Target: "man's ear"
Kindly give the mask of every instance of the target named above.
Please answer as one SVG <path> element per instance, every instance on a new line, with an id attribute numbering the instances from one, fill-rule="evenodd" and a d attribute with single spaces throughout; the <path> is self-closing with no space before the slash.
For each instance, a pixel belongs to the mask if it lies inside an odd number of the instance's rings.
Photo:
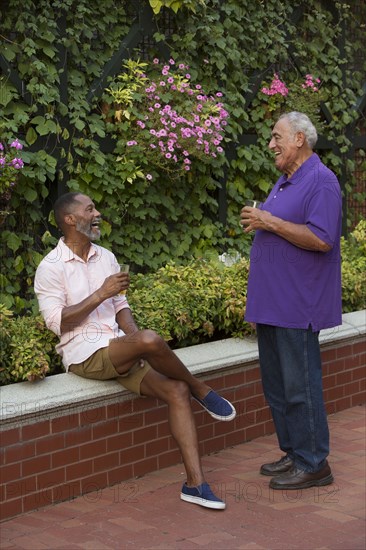
<path id="1" fill-rule="evenodd" d="M 296 133 L 296 137 L 295 139 L 297 147 L 302 147 L 305 141 L 305 134 L 302 132 L 300 131 Z"/>
<path id="2" fill-rule="evenodd" d="M 64 218 L 64 223 L 67 225 L 72 226 L 76 224 L 76 220 L 74 215 L 72 214 L 66 214 Z"/>

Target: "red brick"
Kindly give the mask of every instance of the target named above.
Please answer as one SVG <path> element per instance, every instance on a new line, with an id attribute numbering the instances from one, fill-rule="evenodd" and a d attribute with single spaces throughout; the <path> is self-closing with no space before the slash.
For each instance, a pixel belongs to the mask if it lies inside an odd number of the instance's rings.
<path id="1" fill-rule="evenodd" d="M 210 439 L 214 436 L 214 427 L 218 424 L 214 423 L 213 423 L 208 424 L 203 426 L 201 426 L 197 429 L 198 439 L 200 441 L 202 441 Z M 222 424 L 224 423 L 219 423 Z"/>
<path id="2" fill-rule="evenodd" d="M 58 485 L 65 482 L 65 468 L 57 468 L 59 469 L 54 469 L 38 474 L 37 479 L 37 489 L 42 490 L 40 489 L 50 488 Z"/>
<path id="3" fill-rule="evenodd" d="M 267 407 L 259 409 L 256 412 L 256 423 L 261 423 L 272 419 L 270 408 L 267 405 Z"/>
<path id="4" fill-rule="evenodd" d="M 65 432 L 72 430 L 80 426 L 80 421 L 78 412 L 72 414 L 52 419 L 52 433 Z"/>
<path id="5" fill-rule="evenodd" d="M 31 494 L 23 498 L 23 505 L 24 513 L 43 507 L 51 505 L 53 503 L 52 496 L 52 489 L 47 489 Z"/>
<path id="6" fill-rule="evenodd" d="M 63 449 L 65 446 L 65 437 L 63 433 L 61 433 L 45 438 L 36 441 L 36 452 L 37 456 L 46 453 L 51 453 L 59 449 Z"/>
<path id="7" fill-rule="evenodd" d="M 219 451 L 220 449 L 224 448 L 225 444 L 225 437 L 223 436 L 218 436 L 220 437 L 213 438 L 210 440 L 204 442 L 202 448 L 203 446 L 203 454 L 208 454 Z"/>
<path id="8" fill-rule="evenodd" d="M 261 379 L 260 374 L 260 372 L 258 368 L 252 368 L 254 369 L 246 370 L 245 373 L 245 382 L 247 383 L 259 381 Z"/>
<path id="9" fill-rule="evenodd" d="M 341 375 L 346 377 L 347 380 L 350 374 L 343 372 L 342 373 L 330 375 L 328 376 L 323 376 L 323 387 L 324 389 L 328 389 L 332 388 L 337 385 L 337 377 Z"/>
<path id="10" fill-rule="evenodd" d="M 346 370 L 342 372 L 335 375 L 335 378 L 336 382 L 332 385 L 336 386 L 345 384 L 350 382 L 352 374 L 350 370 Z"/>
<path id="11" fill-rule="evenodd" d="M 5 464 L 8 464 L 21 461 L 35 456 L 36 452 L 36 446 L 34 441 L 28 442 L 10 446 L 5 449 Z"/>
<path id="12" fill-rule="evenodd" d="M 119 452 L 116 452 L 112 453 L 106 454 L 101 457 L 97 458 L 94 460 L 93 469 L 94 473 L 98 472 L 102 472 L 117 467 L 120 463 L 119 456 Z"/>
<path id="13" fill-rule="evenodd" d="M 340 358 L 347 357 L 351 357 L 353 353 L 353 346 L 350 344 L 337 348 L 336 351 L 336 355 L 337 359 Z"/>
<path id="14" fill-rule="evenodd" d="M 86 460 L 88 461 L 79 462 L 66 467 L 66 480 L 68 481 L 77 480 L 91 474 L 93 471 L 93 460 Z"/>
<path id="15" fill-rule="evenodd" d="M 360 366 L 362 367 L 352 369 L 352 380 L 365 380 L 366 378 L 366 371 L 364 366 Z"/>
<path id="16" fill-rule="evenodd" d="M 8 483 L 6 486 L 6 500 L 10 501 L 16 498 L 23 497 L 30 493 L 36 492 L 37 486 L 37 480 L 36 475 L 25 479 L 23 479 Z"/>
<path id="17" fill-rule="evenodd" d="M 67 500 L 71 500 L 81 495 L 81 491 L 80 480 L 76 480 L 73 482 L 69 482 L 52 488 L 52 499 L 54 503 L 63 501 Z"/>
<path id="18" fill-rule="evenodd" d="M 62 467 L 69 464 L 77 462 L 80 458 L 79 447 L 74 447 L 70 448 L 64 449 L 63 450 L 52 453 L 52 469 Z"/>
<path id="19" fill-rule="evenodd" d="M 157 438 L 157 426 L 155 425 L 153 426 L 148 426 L 144 428 L 136 430 L 133 433 L 133 445 L 137 445 L 141 443 L 145 443 L 149 441 L 151 441 Z"/>
<path id="20" fill-rule="evenodd" d="M 166 421 L 167 417 L 167 408 L 165 407 L 160 407 L 153 410 L 144 413 L 143 418 L 143 425 L 150 425 L 163 422 L 164 421 Z"/>
<path id="21" fill-rule="evenodd" d="M 163 453 L 157 456 L 158 467 L 156 468 L 161 469 L 180 463 L 182 463 L 182 456 L 179 450 L 179 449 L 176 448 L 166 453 Z"/>
<path id="22" fill-rule="evenodd" d="M 163 453 L 169 450 L 169 440 L 166 436 L 166 438 L 158 439 L 148 442 L 145 447 L 146 449 L 146 455 L 149 456 L 160 455 L 158 454 Z"/>
<path id="23" fill-rule="evenodd" d="M 50 422 L 50 420 L 39 422 L 38 423 L 24 426 L 22 428 L 22 441 L 31 440 L 46 436 L 50 434 Z"/>
<path id="24" fill-rule="evenodd" d="M 360 384 L 358 380 L 355 381 L 344 385 L 344 395 L 347 396 L 351 396 L 351 395 L 359 393 L 360 389 Z"/>
<path id="25" fill-rule="evenodd" d="M 223 383 L 224 387 L 226 388 L 230 388 L 234 387 L 235 388 L 244 384 L 245 379 L 244 381 L 245 376 L 244 375 L 244 371 L 236 373 L 234 373 L 224 376 Z"/>
<path id="26" fill-rule="evenodd" d="M 107 473 L 108 479 L 108 485 L 113 485 L 129 479 L 133 477 L 133 466 L 132 464 L 128 464 L 126 465 L 120 466 L 120 467 L 114 470 L 112 470 Z M 117 486 L 115 489 L 117 492 L 119 489 Z"/>
<path id="27" fill-rule="evenodd" d="M 23 509 L 22 498 L 19 498 L 11 501 L 1 502 L 0 505 L 0 516 L 2 520 L 3 521 L 4 521 L 13 517 L 19 515 L 23 512 Z"/>
<path id="28" fill-rule="evenodd" d="M 115 436 L 107 438 L 106 443 L 107 445 L 106 452 L 111 452 L 116 450 L 120 450 L 131 446 L 132 444 L 132 432 L 122 434 L 118 434 Z"/>
<path id="29" fill-rule="evenodd" d="M 359 354 L 363 352 L 364 354 L 366 351 L 366 343 L 365 336 L 363 336 L 361 341 L 357 342 L 356 341 L 353 345 L 352 351 L 353 349 L 353 354 Z"/>
<path id="30" fill-rule="evenodd" d="M 336 412 L 338 412 L 347 409 L 351 407 L 351 397 L 347 396 L 336 400 L 335 402 L 336 408 Z"/>
<path id="31" fill-rule="evenodd" d="M 134 414 L 129 416 L 121 417 L 119 420 L 119 427 L 118 431 L 121 432 L 125 432 L 136 429 L 143 426 L 144 424 L 144 416 L 141 412 L 141 414 Z"/>
<path id="32" fill-rule="evenodd" d="M 351 399 L 351 405 L 352 407 L 364 404 L 366 403 L 366 396 L 365 391 L 363 391 L 359 393 L 352 396 Z"/>
<path id="33" fill-rule="evenodd" d="M 102 473 L 98 473 L 90 476 L 80 481 L 81 485 L 81 493 L 84 495 L 91 492 L 95 492 L 97 493 L 89 496 L 89 501 L 95 501 L 95 499 L 100 499 L 101 495 L 101 489 L 107 486 L 108 481 L 108 477 L 106 472 Z M 84 496 L 84 500 L 88 501 L 88 497 Z"/>
<path id="34" fill-rule="evenodd" d="M 239 403 L 245 399 L 253 396 L 253 385 L 251 384 L 246 384 L 246 385 L 242 387 L 238 387 L 235 392 L 235 402 L 239 402 Z"/>
<path id="35" fill-rule="evenodd" d="M 155 398 L 150 397 L 146 398 L 135 399 L 132 401 L 133 409 L 133 413 L 149 410 L 153 410 L 157 408 L 158 407 L 162 407 L 163 403 Z"/>
<path id="36" fill-rule="evenodd" d="M 88 442 L 92 440 L 92 428 L 89 424 L 89 426 L 85 426 L 81 428 L 66 432 L 65 435 L 65 447 L 70 447 Z"/>
<path id="37" fill-rule="evenodd" d="M 20 428 L 14 428 L 16 429 L 12 429 L 4 431 L 0 433 L 0 438 L 1 446 L 4 447 L 15 444 L 19 443 L 21 440 L 21 432 Z"/>
<path id="38" fill-rule="evenodd" d="M 92 458 L 102 455 L 106 454 L 106 439 L 100 440 L 95 441 L 79 446 L 80 454 L 80 460 Z"/>
<path id="39" fill-rule="evenodd" d="M 261 424 L 257 425 L 251 426 L 245 429 L 246 439 L 246 441 L 250 441 L 253 439 L 260 437 L 264 435 L 264 424 Z"/>
<path id="40" fill-rule="evenodd" d="M 139 446 L 132 447 L 128 449 L 121 450 L 120 457 L 121 464 L 125 465 L 126 464 L 133 463 L 137 461 L 141 460 L 145 458 L 145 448 L 144 444 Z"/>
<path id="41" fill-rule="evenodd" d="M 324 398 L 328 401 L 333 401 L 342 398 L 345 394 L 343 385 L 339 385 L 325 391 L 324 394 Z"/>
<path id="42" fill-rule="evenodd" d="M 112 404 L 108 406 L 107 405 L 106 414 L 108 419 L 111 418 L 128 415 L 132 413 L 133 411 L 132 400 L 128 400 L 121 402 Z"/>
<path id="43" fill-rule="evenodd" d="M 108 437 L 109 435 L 113 435 L 118 433 L 119 421 L 115 418 L 98 424 L 92 427 L 92 436 L 93 440 Z"/>
<path id="44" fill-rule="evenodd" d="M 51 468 L 51 455 L 44 455 L 42 456 L 33 458 L 22 462 L 22 477 L 30 476 L 30 475 L 48 470 Z"/>
<path id="45" fill-rule="evenodd" d="M 9 481 L 18 480 L 21 476 L 21 463 L 16 463 L 14 464 L 6 465 L 1 467 L 0 470 L 0 479 L 2 483 L 9 482 Z"/>
<path id="46" fill-rule="evenodd" d="M 167 421 L 159 424 L 158 423 L 157 437 L 160 438 L 171 434 L 170 428 L 168 423 Z M 198 415 L 199 417 L 199 412 L 197 416 L 195 414 L 196 425 L 198 425 L 197 418 Z M 203 414 L 200 416 L 203 417 Z"/>
<path id="47" fill-rule="evenodd" d="M 345 368 L 345 359 L 337 359 L 336 361 L 332 362 L 332 363 L 329 370 L 329 374 L 335 374 L 344 370 Z"/>
<path id="48" fill-rule="evenodd" d="M 326 349 L 321 351 L 321 354 L 322 362 L 325 363 L 334 361 L 336 357 L 336 351 L 333 347 L 332 349 Z"/>
<path id="49" fill-rule="evenodd" d="M 225 443 L 226 447 L 236 446 L 245 442 L 245 430 L 241 429 L 226 435 L 225 438 Z"/>
<path id="50" fill-rule="evenodd" d="M 157 464 L 157 457 L 151 457 L 139 462 L 136 462 L 133 466 L 134 476 L 141 476 L 147 473 L 154 471 L 158 469 Z"/>
<path id="51" fill-rule="evenodd" d="M 83 426 L 89 424 L 93 424 L 104 421 L 106 418 L 106 408 L 107 407 L 103 406 L 98 408 L 92 409 L 86 409 L 80 412 L 80 425 Z"/>

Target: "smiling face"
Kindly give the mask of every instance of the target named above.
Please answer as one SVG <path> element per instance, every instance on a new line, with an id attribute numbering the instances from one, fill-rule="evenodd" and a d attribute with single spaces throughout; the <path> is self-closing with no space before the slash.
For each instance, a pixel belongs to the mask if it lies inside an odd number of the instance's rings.
<path id="1" fill-rule="evenodd" d="M 304 144 L 304 134 L 301 132 L 294 132 L 291 127 L 287 119 L 283 118 L 278 121 L 275 125 L 272 132 L 272 138 L 269 144 L 269 148 L 275 154 L 275 165 L 281 172 L 287 174 L 288 177 L 292 175 L 303 162 L 302 155 L 302 148 Z"/>
<path id="2" fill-rule="evenodd" d="M 72 216 L 75 228 L 78 232 L 85 236 L 92 241 L 98 240 L 100 237 L 100 229 L 101 215 L 96 209 L 94 204 L 90 198 L 84 195 L 79 195 L 72 210 L 72 213 L 68 216 Z"/>

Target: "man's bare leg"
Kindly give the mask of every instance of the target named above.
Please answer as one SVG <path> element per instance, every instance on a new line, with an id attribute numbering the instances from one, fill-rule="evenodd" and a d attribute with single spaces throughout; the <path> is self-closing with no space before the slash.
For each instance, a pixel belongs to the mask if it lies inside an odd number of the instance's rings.
<path id="1" fill-rule="evenodd" d="M 109 356 L 118 373 L 122 374 L 128 371 L 138 359 L 143 359 L 147 360 L 154 370 L 162 374 L 168 378 L 184 381 L 189 387 L 192 394 L 201 399 L 207 395 L 211 388 L 206 384 L 192 375 L 188 369 L 160 336 L 152 330 L 142 330 L 129 335 L 117 338 L 111 341 L 109 347 Z"/>
<path id="2" fill-rule="evenodd" d="M 186 470 L 188 486 L 197 486 L 203 483 L 204 479 L 199 452 L 197 433 L 190 401 L 190 392 L 188 387 L 185 383 L 175 380 L 169 379 L 151 369 L 145 376 L 141 383 L 140 390 L 142 395 L 156 397 L 168 404 L 168 415 L 169 423 L 172 435 L 179 447 Z"/>

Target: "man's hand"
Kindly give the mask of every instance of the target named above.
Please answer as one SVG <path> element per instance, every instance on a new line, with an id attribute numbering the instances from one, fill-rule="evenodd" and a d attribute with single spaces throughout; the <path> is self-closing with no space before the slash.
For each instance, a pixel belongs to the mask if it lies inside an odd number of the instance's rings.
<path id="1" fill-rule="evenodd" d="M 255 208 L 246 206 L 242 208 L 240 216 L 240 223 L 242 226 L 245 233 L 259 229 L 268 229 L 268 221 L 272 216 L 269 212 Z"/>
<path id="2" fill-rule="evenodd" d="M 242 208 L 240 216 L 240 223 L 243 227 L 246 233 L 259 229 L 271 232 L 283 238 L 292 244 L 302 249 L 327 253 L 331 248 L 329 244 L 323 241 L 318 237 L 304 224 L 296 224 L 274 216 L 267 211 L 256 208 L 246 206 Z"/>
<path id="3" fill-rule="evenodd" d="M 99 290 L 97 291 L 102 301 L 114 296 L 127 289 L 128 289 L 130 282 L 129 274 L 124 272 L 120 272 L 110 276 L 106 278 Z"/>

